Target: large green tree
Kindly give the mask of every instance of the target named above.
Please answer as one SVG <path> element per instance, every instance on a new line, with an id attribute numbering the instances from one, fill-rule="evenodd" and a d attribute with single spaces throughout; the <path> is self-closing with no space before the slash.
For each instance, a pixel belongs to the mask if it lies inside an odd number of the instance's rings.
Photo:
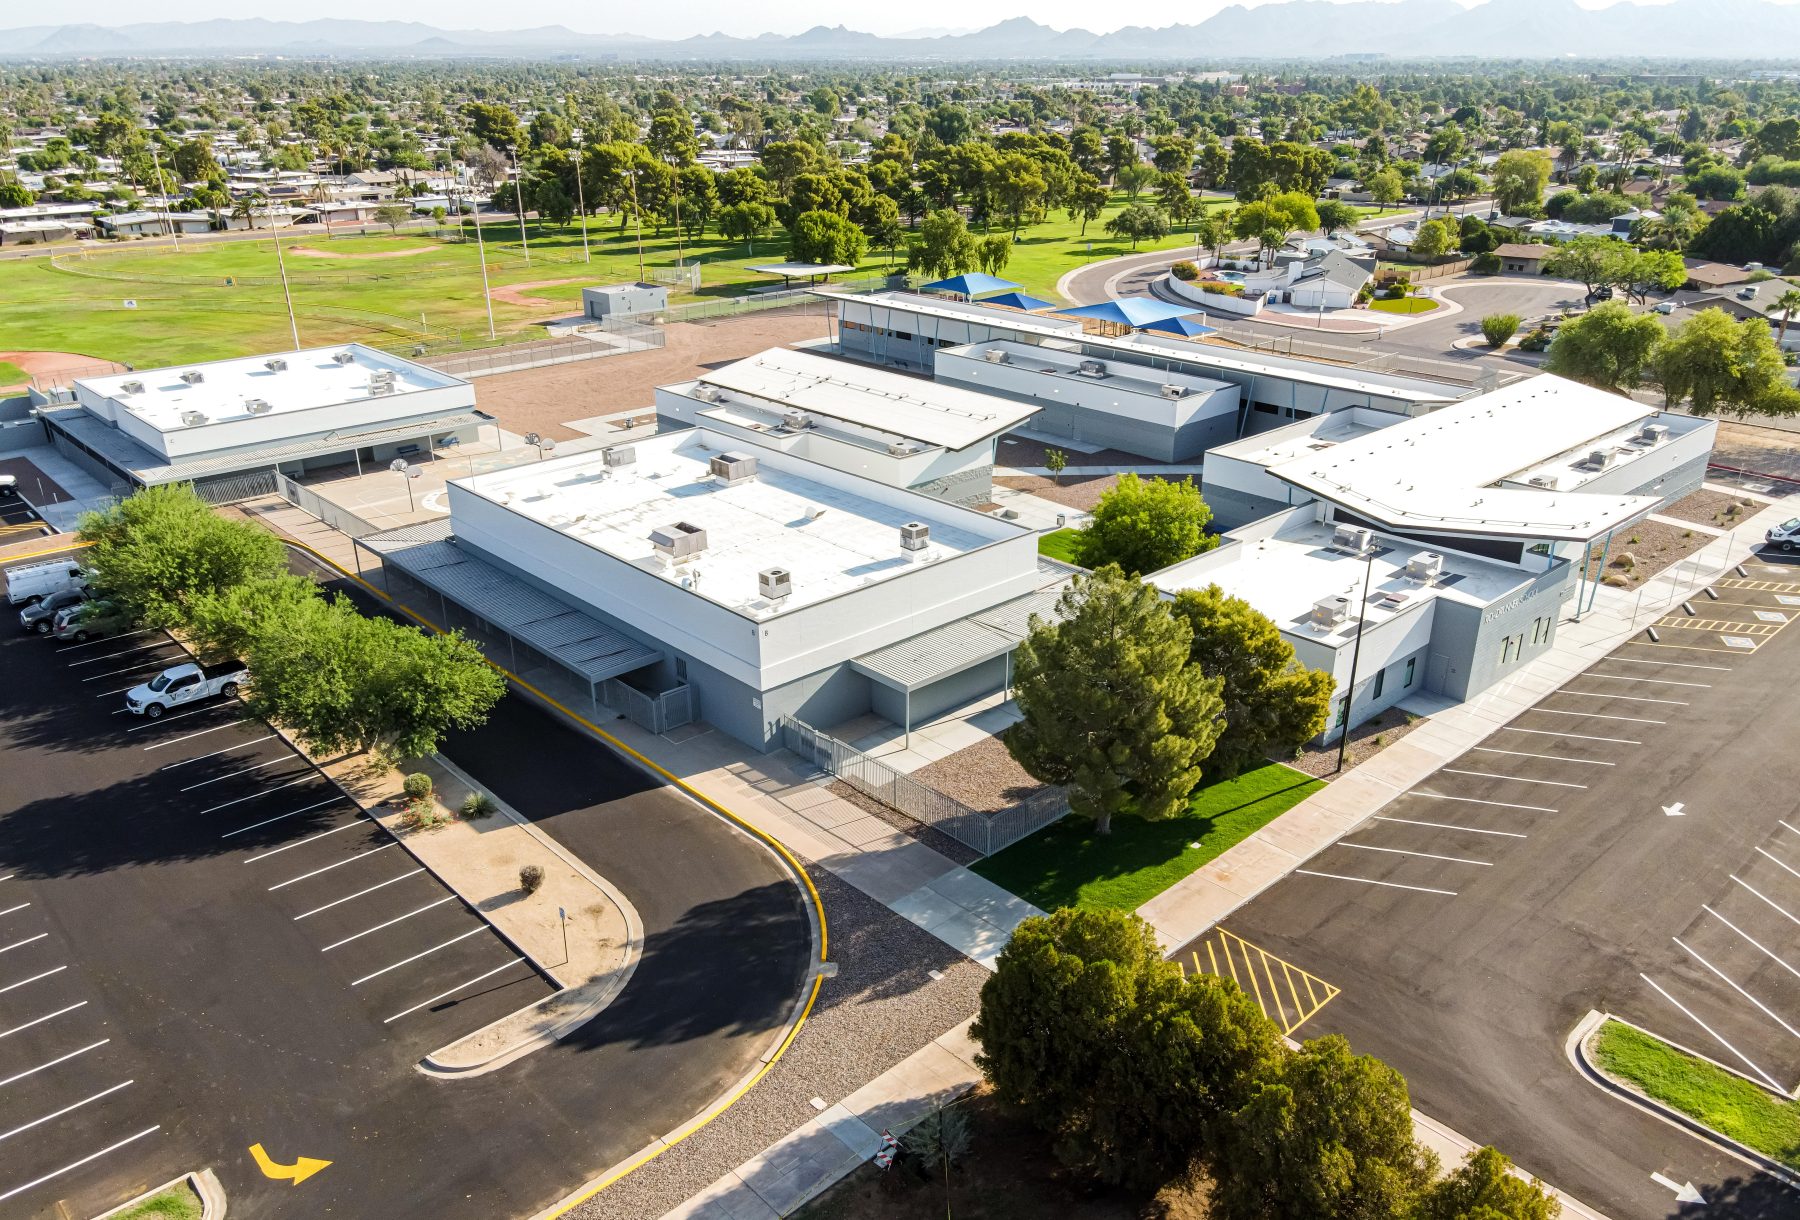
<path id="1" fill-rule="evenodd" d="M 1102 495 L 1075 544 L 1076 561 L 1086 568 L 1097 568 L 1113 563 L 1133 577 L 1156 571 L 1218 545 L 1218 537 L 1205 533 L 1212 514 L 1192 482 L 1185 480 L 1141 479 L 1134 472 L 1121 475 L 1117 484 Z"/>
<path id="2" fill-rule="evenodd" d="M 1622 394 L 1640 385 L 1652 367 L 1655 354 L 1665 338 L 1662 324 L 1654 314 L 1635 314 L 1625 303 L 1611 300 L 1561 325 L 1550 347 L 1544 366 L 1546 371 Z"/>
<path id="3" fill-rule="evenodd" d="M 1112 817 L 1124 811 L 1155 821 L 1177 815 L 1196 784 L 1220 731 L 1222 681 L 1189 664 L 1192 631 L 1172 614 L 1155 589 L 1109 566 L 1089 576 L 1077 577 L 1059 598 L 1056 622 L 1034 621 L 1029 636 L 1017 648 L 1016 699 L 1023 718 L 1003 739 L 1010 753 L 1035 779 L 1068 787 L 1071 812 L 1095 820 L 1097 834 L 1110 834 Z"/>
<path id="4" fill-rule="evenodd" d="M 914 262 L 918 269 L 935 278 L 945 278 L 975 270 L 979 260 L 978 244 L 961 215 L 951 209 L 941 209 L 930 213 L 919 225 L 919 238 L 909 253 L 909 262 Z"/>
<path id="5" fill-rule="evenodd" d="M 1543 194 L 1549 180 L 1551 165 L 1549 157 L 1539 151 L 1514 150 L 1500 154 L 1492 169 L 1490 179 L 1496 205 L 1504 214 L 1525 216 L 1534 215 L 1541 211 Z"/>
<path id="6" fill-rule="evenodd" d="M 1142 204 L 1131 204 L 1107 220 L 1105 228 L 1108 233 L 1121 239 L 1129 239 L 1134 250 L 1143 239 L 1159 240 L 1170 232 L 1168 214 L 1158 207 Z"/>
<path id="7" fill-rule="evenodd" d="M 790 234 L 790 258 L 796 262 L 857 267 L 867 250 L 867 239 L 862 230 L 846 217 L 830 211 L 809 211 L 797 216 Z"/>
<path id="8" fill-rule="evenodd" d="M 1208 771 L 1216 778 L 1230 778 L 1277 755 L 1289 754 L 1325 729 L 1335 686 L 1329 673 L 1304 667 L 1276 625 L 1242 598 L 1226 595 L 1216 584 L 1203 589 L 1185 590 L 1176 596 L 1172 609 L 1191 629 L 1190 660 L 1209 676 L 1222 680 L 1223 728 L 1208 760 Z"/>
<path id="9" fill-rule="evenodd" d="M 1800 412 L 1800 395 L 1787 380 L 1784 362 L 1767 323 L 1759 317 L 1737 321 L 1720 308 L 1700 311 L 1676 328 L 1658 350 L 1654 362 L 1656 380 L 1662 387 L 1669 406 L 1685 403 L 1695 414 L 1790 415 Z"/>
<path id="10" fill-rule="evenodd" d="M 1492 1146 L 1477 1149 L 1461 1166 L 1427 1187 L 1409 1220 L 1556 1220 L 1562 1213 L 1561 1203 L 1535 1179 L 1527 1181 L 1510 1172 L 1511 1161 Z"/>

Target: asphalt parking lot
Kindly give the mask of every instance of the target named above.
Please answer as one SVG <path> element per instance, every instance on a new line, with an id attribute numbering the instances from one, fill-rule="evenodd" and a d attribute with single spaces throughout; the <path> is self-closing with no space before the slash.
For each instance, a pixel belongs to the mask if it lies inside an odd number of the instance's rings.
<path id="1" fill-rule="evenodd" d="M 123 691 L 186 656 L 161 634 L 141 633 L 77 645 L 18 635 L 0 639 L 7 694 L 0 709 L 0 1097 L 0 1215 L 61 1220 L 94 1215 L 142 1189 L 201 1166 L 219 1171 L 235 1211 L 258 1216 L 498 1216 L 531 1213 L 690 1116 L 749 1067 L 788 1015 L 804 974 L 809 934 L 795 888 L 765 851 L 536 709 L 508 698 L 490 726 L 502 763 L 493 779 L 517 808 L 553 821 L 564 844 L 598 862 L 641 909 L 647 938 L 639 974 L 612 1007 L 565 1042 L 483 1078 L 438 1082 L 414 1070 L 424 1054 L 548 993 L 552 984 L 236 699 L 219 699 L 148 722 L 122 711 Z M 548 741 L 573 771 L 538 790 L 516 790 L 506 774 Z M 303 1156 L 330 1163 L 299 1184 L 282 1175 Z M 485 730 L 465 736 L 468 755 L 486 766 Z"/>
<path id="2" fill-rule="evenodd" d="M 1800 794 L 1791 782 L 1792 696 L 1800 670 L 1800 567 L 1769 556 L 1657 621 L 1655 642 L 1641 632 L 1429 777 L 1224 922 L 1225 930 L 1343 988 L 1310 1018 L 1303 1035 L 1337 1031 L 1404 1071 L 1418 1106 L 1616 1217 L 1691 1215 L 1765 1217 L 1800 1215 L 1800 1195 L 1603 1093 L 1577 1075 L 1563 1054 L 1566 1035 L 1591 1008 L 1622 1016 L 1790 1093 L 1800 1086 L 1800 954 L 1791 949 L 1800 919 Z M 1709 1204 L 1679 1206 L 1652 1173 L 1697 1185 Z"/>
<path id="3" fill-rule="evenodd" d="M 21 542 L 50 533 L 52 529 L 32 506 L 14 497 L 0 498 L 0 545 Z"/>

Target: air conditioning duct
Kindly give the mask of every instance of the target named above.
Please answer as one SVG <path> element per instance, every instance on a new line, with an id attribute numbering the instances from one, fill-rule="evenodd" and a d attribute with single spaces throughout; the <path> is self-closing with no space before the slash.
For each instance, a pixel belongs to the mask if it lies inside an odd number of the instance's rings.
<path id="1" fill-rule="evenodd" d="M 1423 584 L 1433 583 L 1443 572 L 1443 555 L 1430 552 L 1420 552 L 1413 555 L 1408 561 L 1406 567 L 1406 575 L 1408 579 Z"/>
<path id="2" fill-rule="evenodd" d="M 910 522 L 900 526 L 900 546 L 904 551 L 921 552 L 928 548 L 930 539 L 930 528 L 926 523 Z"/>
<path id="3" fill-rule="evenodd" d="M 703 552 L 707 546 L 707 537 L 705 529 L 686 522 L 677 522 L 670 525 L 658 527 L 651 532 L 650 539 L 656 551 L 670 561 L 677 563 L 689 560 Z"/>
<path id="4" fill-rule="evenodd" d="M 184 382 L 190 385 L 196 385 L 204 382 L 205 378 L 204 373 L 198 370 L 190 370 L 181 374 L 180 379 Z"/>
<path id="5" fill-rule="evenodd" d="M 1370 529 L 1345 525 L 1339 525 L 1334 532 L 1331 544 L 1333 548 L 1353 554 L 1361 555 L 1370 549 L 1373 544 L 1373 535 Z"/>
<path id="6" fill-rule="evenodd" d="M 603 450 L 603 466 L 610 469 L 616 469 L 635 464 L 636 460 L 635 447 L 628 445 L 616 445 Z"/>
<path id="7" fill-rule="evenodd" d="M 1329 630 L 1345 623 L 1349 616 L 1348 608 L 1350 600 L 1346 597 L 1338 596 L 1321 599 L 1315 602 L 1307 620 L 1312 624 Z"/>
<path id="8" fill-rule="evenodd" d="M 765 599 L 773 601 L 787 597 L 792 593 L 792 581 L 791 572 L 784 568 L 772 567 L 759 571 L 758 576 L 758 584 L 759 594 Z"/>
<path id="9" fill-rule="evenodd" d="M 726 486 L 731 486 L 755 477 L 757 473 L 757 457 L 739 453 L 726 453 L 713 456 L 709 463 L 709 473 L 720 480 Z"/>

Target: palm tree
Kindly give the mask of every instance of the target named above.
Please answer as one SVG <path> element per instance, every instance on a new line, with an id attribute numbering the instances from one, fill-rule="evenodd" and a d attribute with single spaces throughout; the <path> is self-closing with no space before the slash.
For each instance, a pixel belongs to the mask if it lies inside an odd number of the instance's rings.
<path id="1" fill-rule="evenodd" d="M 1771 304 L 1771 311 L 1779 310 L 1781 314 L 1777 338 L 1778 349 L 1784 340 L 1786 331 L 1796 311 L 1800 309 L 1800 289 L 1790 287 L 1775 298 Z"/>
<path id="2" fill-rule="evenodd" d="M 255 227 L 256 208 L 266 205 L 266 200 L 261 191 L 253 191 L 237 200 L 232 209 L 232 215 L 246 220 L 248 228 L 253 231 Z"/>

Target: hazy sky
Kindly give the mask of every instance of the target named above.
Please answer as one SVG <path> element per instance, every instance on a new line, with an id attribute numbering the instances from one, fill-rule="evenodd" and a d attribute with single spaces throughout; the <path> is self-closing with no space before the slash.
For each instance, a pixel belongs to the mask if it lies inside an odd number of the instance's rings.
<path id="1" fill-rule="evenodd" d="M 1149 17 L 1144 10 L 1121 5 L 1096 6 L 1087 0 L 1035 0 L 1027 6 L 1008 1 L 970 4 L 963 0 L 916 0 L 900 5 L 844 6 L 840 0 L 765 0 L 751 5 L 738 0 L 672 0 L 654 5 L 496 6 L 486 0 L 439 0 L 426 8 L 408 0 L 312 0 L 298 5 L 267 0 L 191 0 L 173 9 L 144 6 L 136 0 L 90 0 L 64 19 L 112 25 L 146 21 L 259 16 L 289 21 L 320 17 L 415 20 L 443 28 L 496 29 L 558 24 L 589 33 L 628 33 L 675 38 L 718 30 L 731 34 L 794 33 L 822 23 L 883 34 L 976 29 L 1021 14 L 1060 29 L 1077 26 L 1104 33 L 1125 24 L 1195 23 L 1226 6 L 1226 0 L 1203 0 Z M 19 10 L 0 19 L 0 27 L 58 22 L 49 9 Z M 1608 0 L 1578 0 L 1585 7 L 1604 7 Z M 1274 0 L 1245 0 L 1249 6 Z"/>

